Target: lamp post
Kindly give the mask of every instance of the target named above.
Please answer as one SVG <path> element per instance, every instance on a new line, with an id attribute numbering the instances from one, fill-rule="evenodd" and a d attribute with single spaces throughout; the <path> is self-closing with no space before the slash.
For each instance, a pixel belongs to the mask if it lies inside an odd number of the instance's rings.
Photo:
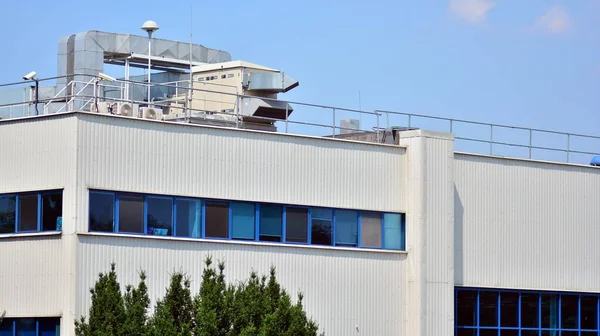
<path id="1" fill-rule="evenodd" d="M 148 20 L 142 25 L 141 29 L 147 32 L 149 40 L 148 41 L 148 71 L 147 82 L 148 80 L 147 96 L 148 106 L 150 106 L 151 98 L 150 94 L 151 84 L 151 45 L 152 33 L 160 28 L 158 26 L 155 21 Z"/>

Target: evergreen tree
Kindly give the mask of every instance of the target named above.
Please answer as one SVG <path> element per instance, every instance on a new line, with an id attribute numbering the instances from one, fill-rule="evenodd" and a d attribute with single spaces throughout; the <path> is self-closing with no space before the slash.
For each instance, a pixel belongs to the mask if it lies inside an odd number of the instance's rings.
<path id="1" fill-rule="evenodd" d="M 190 286 L 190 279 L 186 277 L 183 273 L 174 273 L 171 278 L 170 285 L 163 300 L 157 300 L 154 316 L 151 321 L 150 326 L 150 334 L 158 336 L 185 336 L 192 335 L 194 330 L 193 307 Z"/>
<path id="2" fill-rule="evenodd" d="M 125 318 L 125 322 L 123 326 L 123 335 L 136 336 L 142 336 L 147 335 L 147 323 L 148 317 L 147 313 L 150 304 L 150 300 L 148 296 L 148 289 L 145 282 L 146 276 L 143 270 L 140 274 L 140 281 L 137 288 L 128 285 L 124 296 Z"/>
<path id="3" fill-rule="evenodd" d="M 194 308 L 196 324 L 195 334 L 199 336 L 227 336 L 231 328 L 231 312 L 230 308 L 233 300 L 235 289 L 231 286 L 228 288 L 225 282 L 224 269 L 224 263 L 220 262 L 218 265 L 218 272 L 212 268 L 212 260 L 210 256 L 205 259 L 205 267 L 203 272 L 202 281 L 198 295 L 194 298 Z"/>
<path id="4" fill-rule="evenodd" d="M 106 274 L 100 273 L 99 278 L 94 287 L 90 291 L 92 297 L 91 300 L 88 322 L 85 321 L 85 317 L 81 317 L 81 320 L 75 322 L 76 328 L 76 335 L 81 336 L 103 336 L 122 335 L 123 326 L 126 319 L 124 304 L 122 295 L 115 270 L 115 264 L 112 263 L 110 272 Z"/>

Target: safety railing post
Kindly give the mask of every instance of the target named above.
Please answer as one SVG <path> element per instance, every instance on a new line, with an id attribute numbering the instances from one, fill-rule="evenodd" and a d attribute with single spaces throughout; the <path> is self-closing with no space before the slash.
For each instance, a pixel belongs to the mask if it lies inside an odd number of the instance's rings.
<path id="1" fill-rule="evenodd" d="M 452 135 L 453 131 L 453 121 L 454 120 L 450 119 L 450 132 Z"/>
<path id="2" fill-rule="evenodd" d="M 494 125 L 490 124 L 490 155 L 493 155 L 493 126 Z"/>
<path id="3" fill-rule="evenodd" d="M 380 126 L 379 128 L 380 122 L 380 116 L 379 112 L 376 112 L 376 136 L 378 144 L 380 141 Z"/>
<path id="4" fill-rule="evenodd" d="M 529 159 L 533 158 L 532 157 L 532 131 L 533 133 L 532 129 L 529 129 L 529 148 L 528 146 L 529 152 Z"/>
<path id="5" fill-rule="evenodd" d="M 570 157 L 570 134 L 567 134 L 567 163 L 569 163 Z"/>
<path id="6" fill-rule="evenodd" d="M 288 131 L 288 123 L 289 113 L 288 108 L 288 104 L 286 101 L 285 118 L 285 132 L 287 135 Z"/>
<path id="7" fill-rule="evenodd" d="M 335 127 L 336 121 L 336 109 L 334 108 L 332 108 L 333 116 L 332 133 L 332 137 L 335 138 L 336 132 L 336 125 Z"/>
<path id="8" fill-rule="evenodd" d="M 408 118 L 408 127 L 411 128 L 411 116 L 409 113 Z"/>

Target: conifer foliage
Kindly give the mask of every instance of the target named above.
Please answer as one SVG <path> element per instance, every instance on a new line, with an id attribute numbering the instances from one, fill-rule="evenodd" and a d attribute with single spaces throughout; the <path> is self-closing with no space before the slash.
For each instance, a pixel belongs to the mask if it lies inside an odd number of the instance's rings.
<path id="1" fill-rule="evenodd" d="M 170 284 L 164 297 L 158 300 L 150 315 L 150 303 L 145 273 L 140 273 L 140 279 L 137 287 L 128 285 L 122 294 L 113 263 L 109 273 L 101 273 L 94 287 L 90 290 L 92 298 L 88 318 L 83 317 L 75 323 L 77 336 L 131 335 L 142 336 L 317 336 L 318 326 L 314 321 L 308 318 L 302 304 L 303 296 L 299 293 L 296 304 L 277 281 L 275 268 L 271 268 L 269 276 L 260 276 L 253 271 L 245 282 L 234 284 L 228 284 L 225 279 L 225 265 L 221 262 L 214 266 L 211 257 L 206 258 L 199 292 L 193 295 L 191 289 L 192 280 L 182 273 L 172 273 Z"/>

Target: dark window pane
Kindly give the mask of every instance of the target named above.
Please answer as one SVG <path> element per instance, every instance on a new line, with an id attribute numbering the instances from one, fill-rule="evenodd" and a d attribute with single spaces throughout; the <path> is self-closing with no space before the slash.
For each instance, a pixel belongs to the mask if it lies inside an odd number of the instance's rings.
<path id="1" fill-rule="evenodd" d="M 497 329 L 480 329 L 479 336 L 497 336 L 498 334 L 498 333 Z"/>
<path id="2" fill-rule="evenodd" d="M 282 206 L 264 204 L 260 206 L 260 235 L 259 239 L 262 241 L 273 241 L 280 242 L 282 237 Z"/>
<path id="3" fill-rule="evenodd" d="M 62 230 L 62 203 L 63 197 L 62 193 L 42 194 L 42 230 L 47 231 Z"/>
<path id="4" fill-rule="evenodd" d="M 497 317 L 498 319 L 498 310 L 497 312 L 498 304 L 498 292 L 481 291 L 480 294 L 480 326 L 497 326 L 498 324 Z"/>
<path id="5" fill-rule="evenodd" d="M 477 329 L 466 329 L 460 328 L 456 330 L 457 336 L 477 336 Z"/>
<path id="6" fill-rule="evenodd" d="M 16 228 L 15 229 L 16 209 L 16 196 L 0 196 L 0 233 L 14 233 Z"/>
<path id="7" fill-rule="evenodd" d="M 457 294 L 457 312 L 458 316 L 456 318 L 458 326 L 476 326 L 476 306 L 477 292 L 468 290 L 459 290 Z"/>
<path id="8" fill-rule="evenodd" d="M 578 328 L 578 296 L 570 295 L 562 295 L 561 300 L 561 329 L 574 329 Z"/>
<path id="9" fill-rule="evenodd" d="M 335 235 L 335 246 L 347 246 L 356 247 L 358 239 L 358 214 L 356 211 L 348 210 L 336 210 L 335 213 L 336 228 Z"/>
<path id="10" fill-rule="evenodd" d="M 510 330 L 504 329 L 502 330 L 501 331 L 501 336 L 519 336 L 519 331 L 517 330 Z"/>
<path id="11" fill-rule="evenodd" d="M 562 331 L 561 334 L 561 336 L 579 336 L 579 333 L 576 331 Z M 558 335 L 558 332 L 554 333 L 557 335 Z"/>
<path id="12" fill-rule="evenodd" d="M 2 322 L 1 324 L 0 322 L 0 336 L 13 336 L 13 321 L 12 319 L 4 318 Z"/>
<path id="13" fill-rule="evenodd" d="M 539 334 L 540 333 L 536 330 L 522 330 L 521 332 L 521 336 L 538 336 Z"/>
<path id="14" fill-rule="evenodd" d="M 403 242 L 404 241 L 403 236 L 404 236 L 403 229 L 403 216 L 400 214 L 385 213 L 384 216 L 384 248 L 387 249 L 401 250 L 404 249 Z"/>
<path id="15" fill-rule="evenodd" d="M 31 194 L 29 195 L 22 195 L 18 196 L 19 208 L 19 212 L 18 231 L 22 232 L 27 231 L 37 231 L 38 227 L 37 225 L 38 219 L 38 194 Z"/>
<path id="16" fill-rule="evenodd" d="M 311 244 L 320 245 L 332 245 L 332 231 L 333 211 L 330 209 L 313 208 L 311 211 Z"/>
<path id="17" fill-rule="evenodd" d="M 147 230 L 148 230 L 147 234 L 151 235 L 168 236 L 172 235 L 173 200 L 169 198 L 149 197 L 147 199 Z"/>
<path id="18" fill-rule="evenodd" d="M 558 296 L 553 294 L 542 294 L 542 328 L 558 328 Z"/>
<path id="19" fill-rule="evenodd" d="M 518 305 L 519 293 L 501 292 L 501 326 L 506 327 L 518 327 Z"/>
<path id="20" fill-rule="evenodd" d="M 214 238 L 229 238 L 229 203 L 223 202 L 207 201 L 205 205 L 205 237 Z"/>
<path id="21" fill-rule="evenodd" d="M 580 336 L 597 336 L 598 334 L 598 333 L 594 331 L 595 332 L 581 332 Z"/>
<path id="22" fill-rule="evenodd" d="M 559 336 L 559 332 L 558 329 L 556 330 L 543 330 L 541 333 L 542 336 Z"/>
<path id="23" fill-rule="evenodd" d="M 196 200 L 176 199 L 176 235 L 179 237 L 188 237 L 197 238 L 201 237 L 201 200 Z"/>
<path id="24" fill-rule="evenodd" d="M 58 318 L 43 318 L 39 319 L 39 324 L 40 336 L 59 336 L 60 334 L 60 319 Z"/>
<path id="25" fill-rule="evenodd" d="M 17 331 L 16 335 L 21 336 L 36 336 L 36 323 L 35 319 L 31 319 L 21 318 L 22 319 L 17 319 Z"/>
<path id="26" fill-rule="evenodd" d="M 364 247 L 373 247 L 377 248 L 382 247 L 382 217 L 380 213 L 368 212 L 361 212 L 361 245 Z"/>
<path id="27" fill-rule="evenodd" d="M 534 328 L 538 327 L 538 311 L 539 297 L 537 294 L 527 293 L 523 293 L 521 296 L 521 327 Z"/>
<path id="28" fill-rule="evenodd" d="M 286 209 L 286 242 L 292 242 L 305 243 L 307 242 L 308 228 L 308 209 L 304 208 L 288 207 Z"/>
<path id="29" fill-rule="evenodd" d="M 114 194 L 110 193 L 104 193 L 90 192 L 89 209 L 89 221 L 90 231 L 113 232 L 114 212 Z"/>
<path id="30" fill-rule="evenodd" d="M 143 196 L 137 195 L 119 195 L 119 232 L 132 233 L 144 233 L 144 201 Z"/>
<path id="31" fill-rule="evenodd" d="M 581 319 L 580 323 L 581 329 L 595 329 L 598 327 L 597 316 L 597 297 L 593 296 L 581 296 Z"/>
<path id="32" fill-rule="evenodd" d="M 255 206 L 253 203 L 249 203 L 231 202 L 232 210 L 232 239 L 249 240 L 255 240 Z"/>

